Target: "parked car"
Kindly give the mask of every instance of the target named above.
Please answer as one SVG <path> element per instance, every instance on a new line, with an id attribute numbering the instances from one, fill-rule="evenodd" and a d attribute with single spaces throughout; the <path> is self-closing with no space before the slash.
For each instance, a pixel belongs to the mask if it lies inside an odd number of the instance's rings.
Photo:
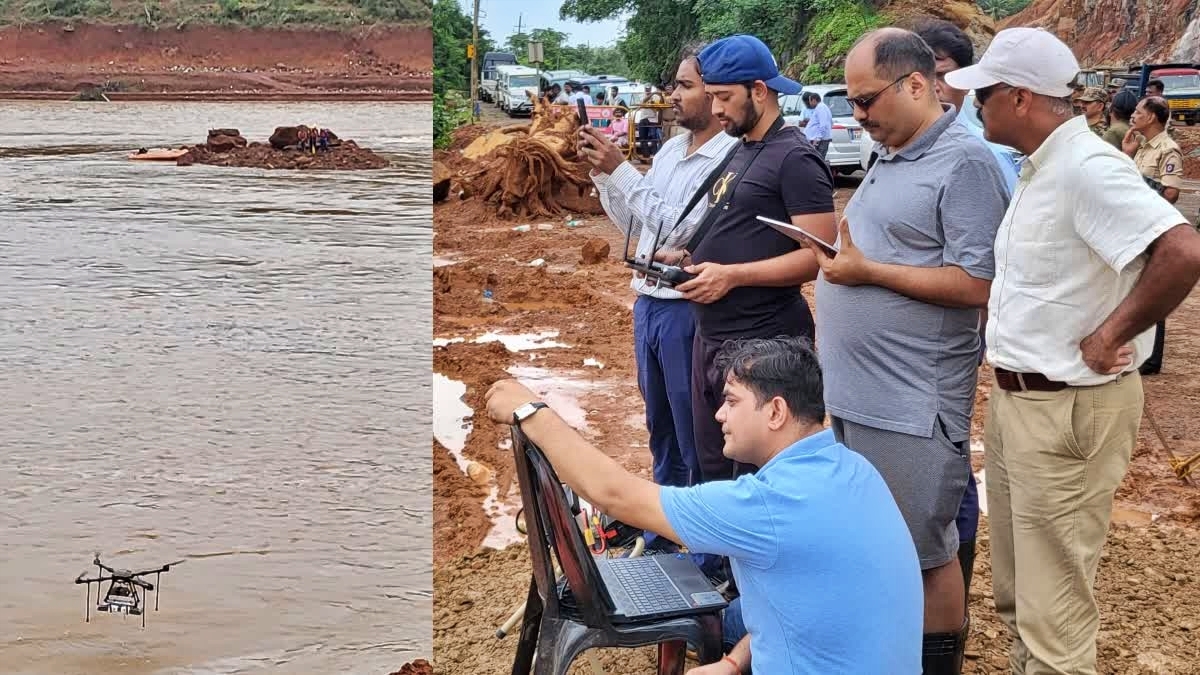
<path id="1" fill-rule="evenodd" d="M 868 170 L 877 158 L 876 144 L 869 135 L 864 133 L 861 138 L 859 158 L 861 169 Z M 972 91 L 967 94 L 963 104 L 964 109 L 968 111 L 966 117 L 967 121 L 981 131 L 983 126 L 976 113 L 975 102 L 975 93 Z M 1015 149 L 1007 146 L 1002 146 L 1005 152 L 1009 153 L 1015 165 L 1019 166 L 1025 156 Z"/>
<path id="2" fill-rule="evenodd" d="M 827 161 L 836 172 L 848 175 L 860 169 L 860 154 L 859 141 L 864 135 L 861 126 L 854 120 L 852 107 L 847 100 L 845 84 L 814 84 L 803 86 L 803 92 L 812 91 L 821 96 L 823 102 L 829 107 L 832 114 L 832 138 L 826 157 Z M 800 119 L 808 117 L 801 98 L 802 94 L 780 96 L 780 104 L 786 123 L 798 126 Z"/>

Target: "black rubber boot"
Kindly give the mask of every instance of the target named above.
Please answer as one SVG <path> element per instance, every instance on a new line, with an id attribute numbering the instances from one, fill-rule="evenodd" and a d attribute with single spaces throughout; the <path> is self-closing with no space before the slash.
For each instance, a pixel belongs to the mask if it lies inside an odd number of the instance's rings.
<path id="1" fill-rule="evenodd" d="M 973 564 L 975 559 L 976 545 L 975 539 L 968 541 L 961 541 L 958 550 L 958 557 L 964 580 L 964 587 L 967 605 L 969 605 L 970 585 L 973 573 Z"/>
<path id="2" fill-rule="evenodd" d="M 962 670 L 969 620 L 965 620 L 962 628 L 959 632 L 937 633 L 926 633 L 923 637 L 923 655 L 922 659 L 923 675 L 960 675 Z"/>

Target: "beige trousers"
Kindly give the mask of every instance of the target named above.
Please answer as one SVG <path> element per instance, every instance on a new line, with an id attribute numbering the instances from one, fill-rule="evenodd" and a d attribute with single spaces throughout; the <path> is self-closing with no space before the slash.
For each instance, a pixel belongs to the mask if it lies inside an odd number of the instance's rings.
<path id="1" fill-rule="evenodd" d="M 1094 675 L 1096 671 L 1096 637 L 1100 616 L 1093 592 L 1096 571 L 1111 518 L 1114 493 L 1124 477 L 1136 440 L 1144 403 L 1141 377 L 1135 372 L 1107 384 L 1091 387 L 1071 387 L 1058 392 L 1010 392 L 993 387 L 985 430 L 986 484 L 995 607 L 1014 639 L 1010 659 L 1014 675 Z"/>

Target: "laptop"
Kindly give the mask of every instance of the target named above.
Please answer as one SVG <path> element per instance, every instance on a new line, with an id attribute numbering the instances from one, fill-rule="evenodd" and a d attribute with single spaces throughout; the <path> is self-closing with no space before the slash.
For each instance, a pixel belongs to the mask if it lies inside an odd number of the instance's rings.
<path id="1" fill-rule="evenodd" d="M 604 584 L 604 591 L 614 609 L 612 620 L 617 623 L 672 618 L 716 611 L 727 607 L 728 603 L 686 553 L 676 553 L 624 558 L 592 557 Z"/>

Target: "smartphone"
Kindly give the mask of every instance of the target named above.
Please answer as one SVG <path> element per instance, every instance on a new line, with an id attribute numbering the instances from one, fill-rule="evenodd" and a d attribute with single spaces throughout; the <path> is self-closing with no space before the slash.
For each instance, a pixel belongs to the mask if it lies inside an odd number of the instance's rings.
<path id="1" fill-rule="evenodd" d="M 577 105 L 578 117 L 581 125 L 586 126 L 590 124 L 585 104 L 582 98 L 576 100 Z"/>

